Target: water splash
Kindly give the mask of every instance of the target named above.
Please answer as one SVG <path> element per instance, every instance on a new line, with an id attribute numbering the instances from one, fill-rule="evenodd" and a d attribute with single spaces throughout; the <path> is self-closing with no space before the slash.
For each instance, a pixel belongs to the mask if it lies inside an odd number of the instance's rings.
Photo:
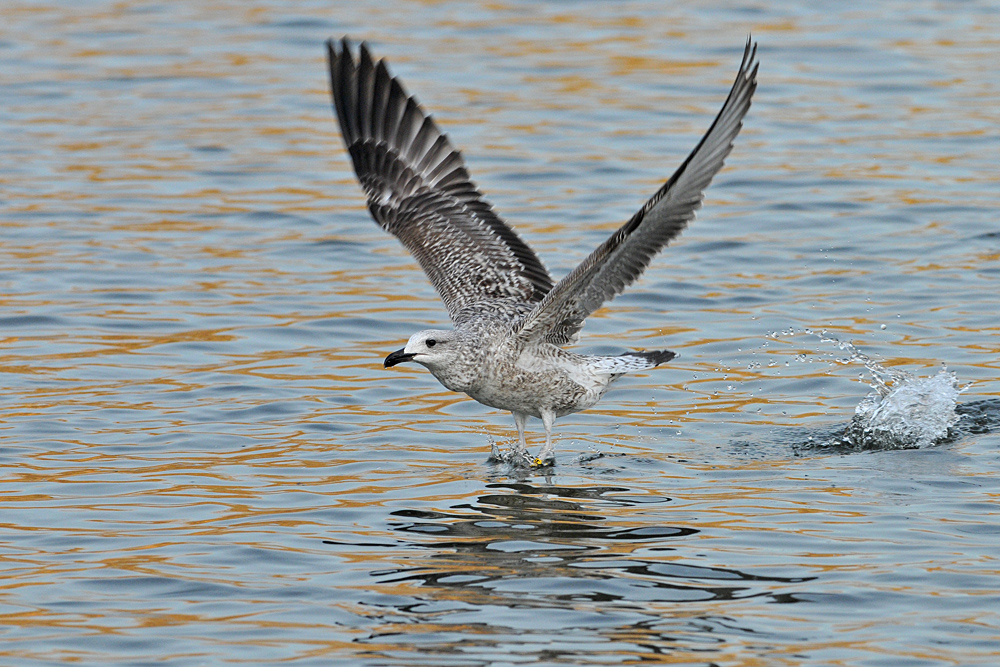
<path id="1" fill-rule="evenodd" d="M 951 429 L 959 420 L 956 408 L 959 395 L 965 389 L 960 387 L 956 375 L 944 368 L 932 377 L 919 377 L 905 371 L 885 368 L 847 341 L 842 341 L 825 331 L 816 334 L 808 329 L 803 332 L 816 335 L 824 342 L 833 344 L 850 356 L 836 361 L 841 364 L 862 363 L 870 375 L 872 391 L 856 406 L 855 415 L 843 435 L 844 440 L 855 447 L 863 449 L 895 449 L 927 447 L 947 438 Z"/>
<path id="2" fill-rule="evenodd" d="M 521 450 L 513 444 L 505 447 L 491 435 L 488 435 L 491 449 L 490 455 L 487 461 L 493 464 L 502 464 L 510 466 L 515 469 L 529 469 L 533 467 L 533 460 L 527 450 Z"/>
<path id="3" fill-rule="evenodd" d="M 933 377 L 922 378 L 898 371 L 893 371 L 894 381 L 890 387 L 880 380 L 872 385 L 876 390 L 864 398 L 855 409 L 855 414 L 843 437 L 857 447 L 868 449 L 890 449 L 926 447 L 947 438 L 951 429 L 960 419 L 955 409 L 960 391 L 955 373 L 943 369 Z"/>

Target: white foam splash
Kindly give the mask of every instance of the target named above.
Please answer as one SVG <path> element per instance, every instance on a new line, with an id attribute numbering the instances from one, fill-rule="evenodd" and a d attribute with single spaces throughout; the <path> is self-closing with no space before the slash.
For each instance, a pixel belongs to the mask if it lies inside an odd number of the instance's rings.
<path id="1" fill-rule="evenodd" d="M 848 353 L 850 357 L 836 360 L 843 366 L 857 361 L 863 364 L 871 377 L 870 386 L 873 390 L 856 407 L 854 417 L 843 435 L 844 440 L 855 447 L 866 449 L 895 449 L 927 447 L 947 438 L 950 430 L 959 420 L 956 408 L 959 396 L 966 387 L 961 387 L 955 374 L 944 368 L 932 377 L 919 377 L 905 371 L 885 368 L 848 342 L 840 340 L 825 331 L 817 333 L 805 328 L 801 333 L 814 335 Z M 771 335 L 792 335 L 799 332 L 785 331 Z"/>
<path id="2" fill-rule="evenodd" d="M 892 383 L 889 387 L 882 377 L 871 385 L 875 390 L 864 398 L 855 409 L 855 414 L 844 436 L 855 446 L 870 449 L 920 448 L 932 445 L 948 436 L 949 430 L 960 419 L 955 410 L 961 389 L 954 373 L 943 369 L 932 377 L 922 378 L 898 371 L 891 372 Z"/>

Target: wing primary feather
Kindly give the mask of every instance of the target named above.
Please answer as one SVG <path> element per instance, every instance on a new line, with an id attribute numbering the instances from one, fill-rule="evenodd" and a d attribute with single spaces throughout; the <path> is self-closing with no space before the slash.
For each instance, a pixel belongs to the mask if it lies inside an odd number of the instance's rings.
<path id="1" fill-rule="evenodd" d="M 334 109 L 338 118 L 346 118 L 346 111 L 344 108 L 344 95 L 340 93 L 342 72 L 341 61 L 342 56 L 337 52 L 332 39 L 327 44 L 328 53 L 330 86 L 334 103 Z M 346 121 L 341 123 L 342 136 L 346 146 L 350 148 L 352 142 L 350 135 L 350 123 Z M 342 47 L 346 53 L 350 53 L 346 47 Z"/>
<path id="2" fill-rule="evenodd" d="M 424 117 L 420 127 L 407 150 L 407 156 L 408 160 L 411 164 L 416 165 L 415 170 L 419 171 L 419 165 L 433 146 L 438 136 L 433 122 L 430 117 Z"/>
<path id="3" fill-rule="evenodd" d="M 358 138 L 358 125 L 355 111 L 356 105 L 355 93 L 356 89 L 356 72 L 349 42 L 345 36 L 342 44 L 343 48 L 338 75 L 338 88 L 340 92 L 341 104 L 346 117 L 345 140 L 351 146 Z"/>
<path id="4" fill-rule="evenodd" d="M 419 108 L 414 98 L 410 97 L 406 102 L 404 110 L 397 133 L 395 144 L 401 155 L 408 158 L 411 145 L 420 127 L 423 123 L 424 117 Z"/>
<path id="5" fill-rule="evenodd" d="M 373 129 L 372 138 L 376 143 L 386 141 L 386 136 L 383 130 L 385 120 L 385 113 L 388 103 L 391 85 L 391 77 L 383 61 L 379 61 L 376 66 L 373 95 L 371 124 Z"/>
<path id="6" fill-rule="evenodd" d="M 366 44 L 362 43 L 359 50 L 359 58 L 357 68 L 357 115 L 359 126 L 359 139 L 372 139 L 374 135 L 372 107 L 375 89 L 375 72 L 373 63 Z"/>
<path id="7" fill-rule="evenodd" d="M 387 142 L 396 147 L 395 141 L 398 137 L 397 133 L 401 122 L 407 100 L 406 94 L 398 80 L 391 79 L 388 100 L 385 110 L 383 130 L 383 136 Z"/>
<path id="8" fill-rule="evenodd" d="M 445 135 L 439 135 L 432 146 L 421 160 L 417 163 L 416 168 L 420 173 L 427 173 L 432 165 L 436 164 L 443 159 L 447 154 L 451 152 L 451 147 Z"/>

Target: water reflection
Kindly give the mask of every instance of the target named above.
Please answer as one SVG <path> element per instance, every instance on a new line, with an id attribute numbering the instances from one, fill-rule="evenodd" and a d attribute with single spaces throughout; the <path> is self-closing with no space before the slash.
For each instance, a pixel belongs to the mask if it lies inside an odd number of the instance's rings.
<path id="1" fill-rule="evenodd" d="M 644 507 L 672 502 L 669 497 L 644 495 L 626 487 L 604 486 L 569 487 L 546 483 L 492 483 L 472 502 L 459 502 L 444 510 L 399 510 L 391 512 L 389 526 L 400 538 L 396 547 L 427 552 L 406 559 L 407 565 L 373 572 L 375 587 L 393 595 L 393 602 L 374 611 L 386 624 L 364 640 L 383 659 L 413 660 L 459 658 L 509 645 L 511 633 L 517 633 L 524 654 L 551 655 L 555 629 L 567 643 L 555 652 L 580 659 L 581 649 L 573 644 L 575 632 L 588 629 L 594 653 L 666 653 L 723 650 L 725 641 L 714 632 L 753 634 L 754 630 L 735 622 L 725 611 L 740 601 L 755 599 L 765 603 L 800 603 L 801 585 L 815 577 L 769 576 L 692 562 L 698 557 L 684 554 L 703 530 L 688 524 L 664 525 L 642 519 L 622 520 L 622 509 L 641 513 Z"/>

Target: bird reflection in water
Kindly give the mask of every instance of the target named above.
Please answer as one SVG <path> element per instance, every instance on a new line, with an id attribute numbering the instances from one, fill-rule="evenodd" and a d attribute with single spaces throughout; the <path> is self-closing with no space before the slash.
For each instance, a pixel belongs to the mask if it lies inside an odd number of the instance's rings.
<path id="1" fill-rule="evenodd" d="M 549 656 L 554 636 L 570 642 L 567 629 L 597 631 L 620 650 L 668 652 L 679 633 L 697 643 L 718 641 L 714 631 L 725 625 L 725 634 L 754 635 L 753 628 L 742 628 L 726 612 L 735 601 L 758 598 L 767 603 L 801 602 L 799 584 L 813 578 L 760 576 L 732 569 L 683 562 L 701 530 L 689 525 L 657 525 L 650 522 L 648 511 L 634 521 L 622 521 L 621 512 L 670 502 L 670 498 L 630 495 L 630 489 L 610 486 L 572 487 L 515 482 L 489 484 L 474 503 L 457 503 L 445 511 L 406 509 L 390 513 L 390 526 L 398 535 L 400 552 L 426 549 L 430 553 L 402 558 L 412 564 L 375 571 L 376 583 L 394 602 L 378 613 L 387 623 L 365 640 L 373 649 L 387 641 L 396 651 L 409 649 L 469 657 L 461 648 L 469 641 L 481 650 L 497 650 L 514 636 L 528 654 L 532 643 Z M 566 644 L 556 653 L 572 657 L 578 649 Z"/>

